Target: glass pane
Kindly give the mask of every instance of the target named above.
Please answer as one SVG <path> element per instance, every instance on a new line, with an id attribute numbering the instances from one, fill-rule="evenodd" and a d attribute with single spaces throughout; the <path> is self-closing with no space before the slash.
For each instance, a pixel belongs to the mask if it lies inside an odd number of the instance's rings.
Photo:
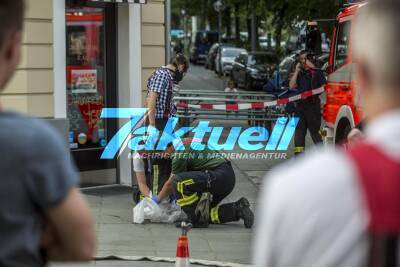
<path id="1" fill-rule="evenodd" d="M 339 26 L 339 28 L 337 38 L 337 43 L 335 59 L 335 69 L 339 68 L 344 65 L 347 61 L 349 44 L 350 32 L 350 22 L 345 22 Z"/>
<path id="2" fill-rule="evenodd" d="M 104 8 L 86 7 L 70 7 L 66 9 L 67 39 L 67 89 L 68 117 L 70 121 L 70 146 L 72 149 L 83 148 L 89 148 L 105 146 L 106 142 L 105 121 L 99 119 L 102 110 L 105 106 L 106 101 L 105 74 L 105 40 L 104 35 L 105 15 Z"/>

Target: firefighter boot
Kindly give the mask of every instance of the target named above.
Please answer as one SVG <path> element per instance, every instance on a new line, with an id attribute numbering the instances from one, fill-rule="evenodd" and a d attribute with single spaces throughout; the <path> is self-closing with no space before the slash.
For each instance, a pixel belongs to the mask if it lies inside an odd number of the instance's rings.
<path id="1" fill-rule="evenodd" d="M 250 204 L 248 200 L 248 199 L 243 197 L 235 203 L 235 207 L 237 216 L 238 219 L 242 219 L 244 221 L 244 225 L 246 228 L 250 228 L 253 226 L 254 222 L 254 215 L 250 208 Z"/>

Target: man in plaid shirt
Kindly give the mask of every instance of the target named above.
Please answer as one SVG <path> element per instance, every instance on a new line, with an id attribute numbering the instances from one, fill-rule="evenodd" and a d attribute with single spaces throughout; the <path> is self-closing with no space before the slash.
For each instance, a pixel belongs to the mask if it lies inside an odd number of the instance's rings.
<path id="1" fill-rule="evenodd" d="M 167 66 L 157 69 L 149 79 L 147 87 L 148 90 L 147 95 L 147 106 L 149 110 L 149 125 L 154 127 L 161 131 L 164 129 L 169 117 L 173 116 L 176 112 L 176 108 L 173 102 L 173 85 L 180 82 L 187 71 L 188 67 L 188 62 L 186 58 L 183 54 L 177 54 Z"/>
<path id="2" fill-rule="evenodd" d="M 179 83 L 187 71 L 188 67 L 188 62 L 186 58 L 183 54 L 177 54 L 167 66 L 163 66 L 156 70 L 148 80 L 147 90 L 147 108 L 149 109 L 148 118 L 148 122 L 149 126 L 156 127 L 159 131 L 163 131 L 168 121 L 169 117 L 173 116 L 176 112 L 176 108 L 173 101 L 173 89 L 174 83 Z M 165 181 L 169 178 L 171 166 L 171 159 L 156 158 L 156 157 L 149 160 L 151 176 L 151 181 L 148 182 L 143 179 L 145 177 L 138 177 L 142 185 L 146 184 L 148 188 L 142 186 L 142 195 L 149 195 L 147 188 L 148 189 L 152 187 L 151 197 L 155 203 L 159 203 L 160 199 L 158 195 L 164 187 Z M 134 191 L 134 196 L 138 195 L 138 191 Z"/>

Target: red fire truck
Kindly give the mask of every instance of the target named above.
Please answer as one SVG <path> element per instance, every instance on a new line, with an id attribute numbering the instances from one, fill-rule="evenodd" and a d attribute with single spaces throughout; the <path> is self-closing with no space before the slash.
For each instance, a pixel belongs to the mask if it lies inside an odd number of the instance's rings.
<path id="1" fill-rule="evenodd" d="M 337 16 L 336 23 L 334 28 L 329 62 L 328 73 L 329 73 L 326 88 L 326 101 L 323 110 L 323 117 L 326 124 L 325 131 L 325 141 L 328 143 L 339 143 L 345 140 L 349 131 L 359 123 L 363 117 L 363 111 L 360 92 L 357 88 L 355 77 L 355 72 L 356 64 L 353 60 L 352 55 L 352 22 L 358 11 L 367 5 L 367 1 L 349 1 Z"/>

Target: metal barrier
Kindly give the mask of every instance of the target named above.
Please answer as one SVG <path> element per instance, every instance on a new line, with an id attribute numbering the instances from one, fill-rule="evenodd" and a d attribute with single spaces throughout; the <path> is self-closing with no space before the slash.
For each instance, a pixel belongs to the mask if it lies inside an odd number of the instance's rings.
<path id="1" fill-rule="evenodd" d="M 174 92 L 179 94 L 183 96 L 185 95 L 189 96 L 190 95 L 207 95 L 211 96 L 216 95 L 221 95 L 221 93 L 223 93 L 227 94 L 223 91 L 211 90 L 175 90 Z M 267 97 L 265 96 L 274 97 L 271 95 L 269 95 L 263 92 L 253 91 L 239 91 L 233 94 L 242 95 L 247 95 L 251 97 L 258 97 L 256 96 L 263 97 Z"/>
<path id="2" fill-rule="evenodd" d="M 266 102 L 276 100 L 276 96 L 271 95 L 261 92 L 252 92 L 240 91 L 233 93 L 227 93 L 223 91 L 209 90 L 181 90 L 183 89 L 174 91 L 174 101 L 176 102 L 188 104 L 186 108 L 178 105 L 177 117 L 179 117 L 183 125 L 190 125 L 194 120 L 201 119 L 222 120 L 241 121 L 245 121 L 251 126 L 263 126 L 269 129 L 272 128 L 272 124 L 276 119 L 285 115 L 285 104 L 262 108 L 253 108 L 233 110 L 230 108 L 224 109 L 213 109 L 212 107 L 216 105 L 225 104 L 229 107 L 230 106 L 239 105 L 245 103 L 249 104 L 254 103 Z M 201 105 L 201 107 L 194 108 L 193 105 Z"/>

